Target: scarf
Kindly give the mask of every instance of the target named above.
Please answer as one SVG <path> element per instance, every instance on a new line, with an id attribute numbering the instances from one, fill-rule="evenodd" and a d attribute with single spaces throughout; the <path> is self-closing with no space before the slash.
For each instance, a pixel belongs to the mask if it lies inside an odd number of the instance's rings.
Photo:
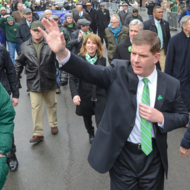
<path id="1" fill-rule="evenodd" d="M 85 59 L 86 57 L 86 59 L 89 63 L 94 65 L 94 64 L 97 60 L 98 59 L 97 54 L 97 52 L 94 57 L 90 57 L 90 56 L 87 51 L 86 55 Z"/>
<path id="2" fill-rule="evenodd" d="M 119 32 L 121 31 L 121 26 L 122 28 L 121 22 L 119 26 L 117 29 L 111 27 L 111 26 L 110 24 L 110 29 L 112 32 L 114 36 L 115 40 L 116 44 L 117 42 L 117 40 L 119 36 Z"/>
<path id="3" fill-rule="evenodd" d="M 136 18 L 132 13 L 132 15 L 133 19 L 137 19 L 138 18 L 138 14 Z"/>
<path id="4" fill-rule="evenodd" d="M 73 28 L 73 23 L 70 24 L 66 26 L 69 28 Z"/>

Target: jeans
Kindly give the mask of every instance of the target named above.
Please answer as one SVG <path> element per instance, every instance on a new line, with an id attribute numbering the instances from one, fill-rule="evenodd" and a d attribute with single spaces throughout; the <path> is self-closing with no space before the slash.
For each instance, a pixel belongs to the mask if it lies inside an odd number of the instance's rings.
<path id="1" fill-rule="evenodd" d="M 56 79 L 58 87 L 59 89 L 61 85 L 60 84 L 60 72 L 58 68 L 56 68 Z"/>
<path id="2" fill-rule="evenodd" d="M 8 45 L 10 57 L 14 65 L 15 63 L 15 49 L 17 53 L 18 54 L 20 50 L 20 45 L 17 43 L 15 43 L 8 41 Z"/>
<path id="3" fill-rule="evenodd" d="M 150 20 L 151 18 L 152 20 L 153 15 L 148 15 Z"/>

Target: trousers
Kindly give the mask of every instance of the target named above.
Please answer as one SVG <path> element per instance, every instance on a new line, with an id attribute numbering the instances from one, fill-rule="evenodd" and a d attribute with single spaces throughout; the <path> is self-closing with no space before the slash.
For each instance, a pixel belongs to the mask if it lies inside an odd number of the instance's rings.
<path id="1" fill-rule="evenodd" d="M 8 45 L 10 57 L 14 65 L 15 63 L 15 49 L 17 53 L 18 54 L 20 50 L 20 44 L 16 43 L 15 43 L 8 41 Z"/>
<path id="2" fill-rule="evenodd" d="M 41 136 L 43 136 L 43 123 L 44 105 L 44 100 L 47 108 L 47 110 L 49 125 L 52 127 L 57 127 L 57 101 L 55 97 L 55 90 L 50 90 L 52 91 L 33 92 L 30 91 L 31 104 L 33 123 L 33 131 L 34 135 Z"/>
<path id="3" fill-rule="evenodd" d="M 159 62 L 160 60 L 160 64 L 162 72 L 164 72 L 165 66 L 166 55 L 165 54 L 164 49 L 163 47 L 160 51 L 161 56 Z"/>
<path id="4" fill-rule="evenodd" d="M 111 183 L 111 190 L 164 190 L 164 169 L 162 163 L 160 154 L 157 146 L 155 141 L 153 148 L 153 150 L 147 157 L 141 149 L 140 151 L 137 147 L 135 148 L 133 143 L 128 143 L 128 141 L 122 150 L 118 158 L 109 172 L 110 173 Z"/>

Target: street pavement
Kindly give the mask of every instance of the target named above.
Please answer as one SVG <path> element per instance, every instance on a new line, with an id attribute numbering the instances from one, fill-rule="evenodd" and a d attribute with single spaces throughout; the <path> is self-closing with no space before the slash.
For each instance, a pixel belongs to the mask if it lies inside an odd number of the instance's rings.
<path id="1" fill-rule="evenodd" d="M 20 100 L 19 104 L 16 108 L 15 129 L 15 141 L 17 148 L 17 153 L 16 153 L 19 163 L 18 171 L 9 173 L 3 190 L 85 190 L 109 190 L 110 186 L 109 174 L 99 174 L 90 167 L 87 160 L 88 154 L 91 146 L 88 140 L 88 135 L 84 126 L 82 117 L 77 116 L 75 113 L 75 106 L 72 101 L 70 93 L 69 86 L 61 87 L 62 93 L 56 96 L 58 103 L 58 121 L 59 133 L 56 135 L 52 135 L 48 121 L 46 108 L 44 114 L 44 134 L 45 140 L 35 145 L 28 143 L 33 134 L 33 128 L 31 112 L 30 97 L 26 91 L 26 78 L 23 73 L 21 81 L 22 87 L 20 91 Z M 187 157 L 187 159 L 181 158 L 179 152 L 180 143 L 186 128 L 182 128 L 168 133 L 168 150 L 169 170 L 168 179 L 165 183 L 165 190 L 187 190 L 189 187 L 190 161 Z M 172 35 L 176 33 L 172 31 Z"/>

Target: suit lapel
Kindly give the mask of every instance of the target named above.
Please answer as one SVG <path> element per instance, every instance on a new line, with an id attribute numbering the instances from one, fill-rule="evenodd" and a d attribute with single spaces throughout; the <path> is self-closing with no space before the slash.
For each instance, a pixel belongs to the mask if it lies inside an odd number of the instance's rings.
<path id="1" fill-rule="evenodd" d="M 131 99 L 135 107 L 136 110 L 137 107 L 137 103 L 136 96 L 138 83 L 139 81 L 137 75 L 135 75 L 131 66 L 130 66 L 128 74 L 129 91 L 130 93 Z"/>
<path id="2" fill-rule="evenodd" d="M 163 78 L 162 73 L 161 71 L 157 70 L 158 74 L 157 85 L 157 91 L 156 95 L 155 106 L 154 106 L 157 110 L 161 110 L 161 109 L 163 105 L 165 95 L 166 91 L 166 83 Z"/>

